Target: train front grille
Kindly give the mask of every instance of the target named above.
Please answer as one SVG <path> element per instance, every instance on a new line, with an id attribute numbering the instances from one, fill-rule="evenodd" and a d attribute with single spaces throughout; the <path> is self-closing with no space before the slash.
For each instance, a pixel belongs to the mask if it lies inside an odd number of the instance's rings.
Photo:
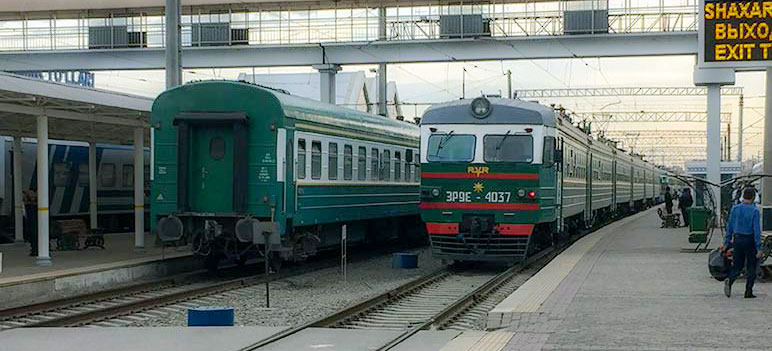
<path id="1" fill-rule="evenodd" d="M 504 236 L 496 234 L 488 236 L 464 236 L 461 238 L 454 235 L 429 235 L 432 247 L 433 255 L 440 258 L 455 259 L 461 260 L 466 259 L 470 260 L 491 261 L 517 261 L 524 260 L 527 254 L 527 250 L 529 241 L 529 236 Z"/>

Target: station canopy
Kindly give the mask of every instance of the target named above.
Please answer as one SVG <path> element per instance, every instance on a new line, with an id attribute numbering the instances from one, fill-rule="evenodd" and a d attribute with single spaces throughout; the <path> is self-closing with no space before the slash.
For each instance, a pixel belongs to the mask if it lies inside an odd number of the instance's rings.
<path id="1" fill-rule="evenodd" d="M 6 73 L 0 71 L 0 135 L 36 138 L 36 117 L 42 115 L 49 116 L 49 139 L 84 141 L 118 144 L 127 144 L 132 142 L 135 128 L 145 128 L 145 138 L 149 138 L 149 116 L 153 99 L 144 97 L 47 81 Z"/>

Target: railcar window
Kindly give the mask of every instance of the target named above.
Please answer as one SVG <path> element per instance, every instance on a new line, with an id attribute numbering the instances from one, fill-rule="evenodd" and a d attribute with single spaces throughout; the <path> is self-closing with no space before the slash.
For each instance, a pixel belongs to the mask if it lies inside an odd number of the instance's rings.
<path id="1" fill-rule="evenodd" d="M 543 154 L 543 164 L 549 167 L 553 165 L 555 160 L 554 161 L 555 145 L 555 137 L 545 137 L 544 141 Z"/>
<path id="2" fill-rule="evenodd" d="M 401 153 L 397 151 L 395 151 L 394 156 L 395 160 L 394 167 L 394 180 L 396 181 L 400 181 L 401 177 L 401 168 L 402 164 Z"/>
<path id="3" fill-rule="evenodd" d="M 114 187 L 116 179 L 115 170 L 115 163 L 105 163 L 101 165 L 100 175 L 100 179 L 102 187 Z"/>
<path id="4" fill-rule="evenodd" d="M 53 165 L 54 175 L 54 187 L 64 187 L 68 185 L 70 175 L 71 171 L 71 164 L 67 163 L 56 163 Z"/>
<path id="5" fill-rule="evenodd" d="M 427 152 L 427 161 L 432 162 L 468 162 L 474 160 L 476 137 L 473 135 L 450 134 L 434 134 L 429 137 Z"/>
<path id="6" fill-rule="evenodd" d="M 357 159 L 358 167 L 358 180 L 362 180 L 362 181 L 366 180 L 366 174 L 367 170 L 366 169 L 367 165 L 366 154 L 366 148 L 364 147 L 359 147 L 358 150 L 358 161 Z"/>
<path id="7" fill-rule="evenodd" d="M 321 141 L 312 141 L 311 160 L 311 179 L 320 179 L 321 177 L 322 162 L 321 153 Z"/>
<path id="8" fill-rule="evenodd" d="M 405 182 L 410 182 L 411 180 L 412 160 L 414 156 L 413 155 L 412 150 L 407 149 L 405 157 L 406 157 L 405 170 L 405 176 L 404 178 Z"/>
<path id="9" fill-rule="evenodd" d="M 484 146 L 484 160 L 487 162 L 525 162 L 529 163 L 533 161 L 533 138 L 529 135 L 516 135 L 507 134 L 503 135 L 486 135 L 483 140 Z"/>
<path id="10" fill-rule="evenodd" d="M 297 179 L 305 179 L 306 175 L 306 141 L 303 139 L 298 139 L 297 158 L 297 169 L 296 171 L 297 175 Z"/>
<path id="11" fill-rule="evenodd" d="M 391 165 L 392 161 L 390 153 L 390 150 L 384 150 L 382 154 L 382 161 L 381 174 L 380 178 L 381 180 L 390 181 L 391 179 Z"/>
<path id="12" fill-rule="evenodd" d="M 375 148 L 371 149 L 371 180 L 378 180 L 379 176 L 379 164 L 380 166 L 379 157 L 379 150 Z"/>
<path id="13" fill-rule="evenodd" d="M 219 160 L 223 158 L 225 154 L 225 147 L 226 147 L 224 138 L 219 137 L 214 137 L 210 139 L 210 156 L 212 159 Z"/>
<path id="14" fill-rule="evenodd" d="M 352 180 L 353 172 L 353 151 L 351 145 L 344 145 L 344 180 Z"/>
<path id="15" fill-rule="evenodd" d="M 338 170 L 338 147 L 337 143 L 329 143 L 328 148 L 328 179 L 333 180 L 337 180 Z"/>
<path id="16" fill-rule="evenodd" d="M 134 183 L 134 176 L 133 178 L 134 169 L 133 165 L 123 165 L 122 168 L 122 183 L 123 187 L 133 187 Z"/>
<path id="17" fill-rule="evenodd" d="M 88 174 L 89 165 L 87 164 L 79 164 L 78 180 L 78 184 L 81 186 L 88 186 L 89 182 L 89 172 Z"/>

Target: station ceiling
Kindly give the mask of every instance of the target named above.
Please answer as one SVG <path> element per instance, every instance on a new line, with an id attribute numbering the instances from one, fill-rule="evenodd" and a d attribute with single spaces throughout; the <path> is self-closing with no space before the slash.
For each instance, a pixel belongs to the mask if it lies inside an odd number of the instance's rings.
<path id="1" fill-rule="evenodd" d="M 145 138 L 149 140 L 149 115 L 153 100 L 149 98 L 51 82 L 0 72 L 0 135 L 29 137 L 34 138 L 36 134 L 36 116 L 45 115 L 49 117 L 49 139 L 89 141 L 118 144 L 127 144 L 132 142 L 134 129 L 140 127 L 147 128 Z"/>

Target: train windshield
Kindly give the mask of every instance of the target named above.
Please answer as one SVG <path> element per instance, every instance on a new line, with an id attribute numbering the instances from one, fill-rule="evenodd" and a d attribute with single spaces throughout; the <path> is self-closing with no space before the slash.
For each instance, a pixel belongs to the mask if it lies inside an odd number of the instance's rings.
<path id="1" fill-rule="evenodd" d="M 484 160 L 487 162 L 525 162 L 529 163 L 533 161 L 533 138 L 529 135 L 519 135 L 505 134 L 503 135 L 486 135 L 484 138 Z"/>
<path id="2" fill-rule="evenodd" d="M 432 134 L 428 140 L 427 160 L 430 162 L 471 162 L 474 158 L 476 137 L 472 135 L 455 134 L 452 132 L 445 134 Z"/>

